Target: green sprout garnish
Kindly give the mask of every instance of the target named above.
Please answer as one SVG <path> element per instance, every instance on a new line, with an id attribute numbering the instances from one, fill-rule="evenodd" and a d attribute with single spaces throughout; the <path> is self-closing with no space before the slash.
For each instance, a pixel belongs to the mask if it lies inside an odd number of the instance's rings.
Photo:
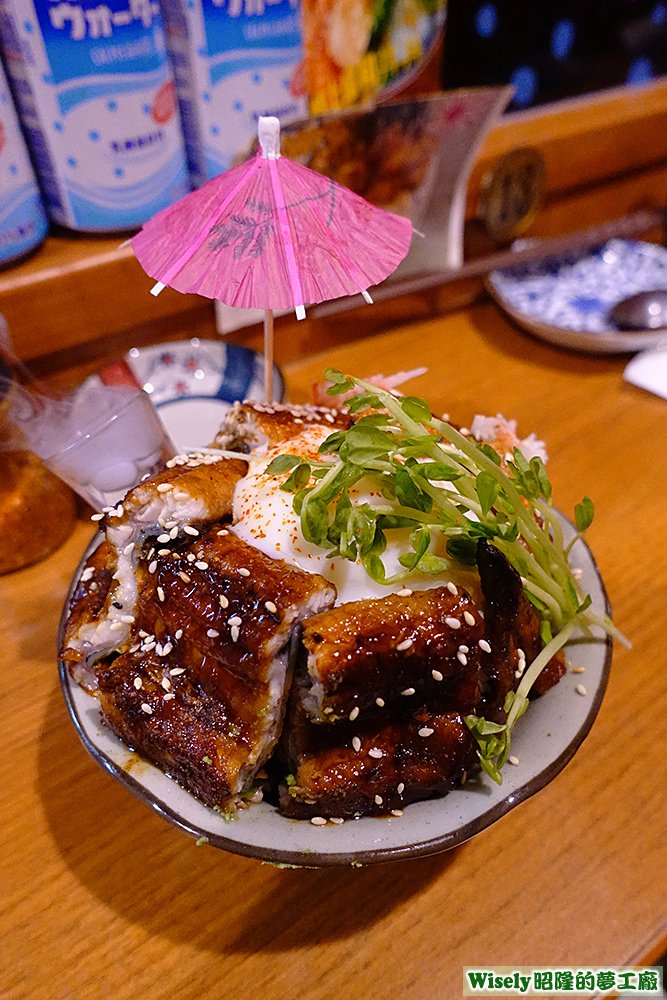
<path id="1" fill-rule="evenodd" d="M 496 782 L 509 755 L 512 728 L 528 707 L 528 695 L 541 670 L 577 630 L 589 637 L 594 627 L 628 645 L 607 615 L 595 610 L 572 573 L 568 560 L 572 547 L 592 523 L 595 507 L 588 496 L 574 510 L 575 536 L 565 546 L 560 519 L 551 503 L 552 489 L 544 463 L 538 456 L 527 460 L 517 447 L 503 470 L 501 457 L 490 445 L 477 442 L 446 421 L 435 418 L 423 398 L 395 395 L 363 380 L 331 368 L 323 373 L 331 384 L 328 394 L 354 393 L 345 403 L 351 414 L 363 414 L 348 430 L 336 430 L 321 444 L 317 461 L 289 454 L 276 457 L 267 468 L 268 474 L 288 476 L 280 488 L 294 495 L 293 505 L 305 540 L 327 549 L 328 556 L 360 562 L 374 581 L 392 586 L 416 572 L 443 575 L 456 565 L 475 566 L 478 540 L 484 538 L 497 547 L 520 575 L 525 594 L 539 615 L 543 648 L 524 673 L 516 691 L 509 692 L 505 701 L 506 720 L 502 725 L 469 714 L 465 720 L 476 741 L 480 765 Z M 409 529 L 404 549 L 398 560 L 402 570 L 388 574 L 382 558 L 389 533 L 399 528 Z M 363 479 L 375 499 L 362 500 L 350 495 L 350 488 Z"/>

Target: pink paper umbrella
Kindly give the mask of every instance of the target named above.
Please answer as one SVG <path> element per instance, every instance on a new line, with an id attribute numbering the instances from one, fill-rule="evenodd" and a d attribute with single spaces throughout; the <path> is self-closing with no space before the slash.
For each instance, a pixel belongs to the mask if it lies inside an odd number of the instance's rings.
<path id="1" fill-rule="evenodd" d="M 157 281 L 151 293 L 158 295 L 166 285 L 184 293 L 195 293 L 241 308 L 264 309 L 264 369 L 267 400 L 271 395 L 273 359 L 273 311 L 294 308 L 298 319 L 305 318 L 305 305 L 358 293 L 371 303 L 368 289 L 392 273 L 408 252 L 413 232 L 410 220 L 378 208 L 332 180 L 279 155 L 280 128 L 278 118 L 259 118 L 258 131 L 260 148 L 256 156 L 211 181 L 154 216 L 131 241 L 134 253 L 147 274 Z"/>

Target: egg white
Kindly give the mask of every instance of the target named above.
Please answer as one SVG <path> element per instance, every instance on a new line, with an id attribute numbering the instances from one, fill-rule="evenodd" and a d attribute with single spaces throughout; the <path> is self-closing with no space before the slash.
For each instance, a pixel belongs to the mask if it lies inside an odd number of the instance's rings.
<path id="1" fill-rule="evenodd" d="M 318 573 L 335 585 L 338 593 L 337 604 L 385 596 L 407 587 L 413 590 L 422 590 L 445 585 L 451 578 L 415 572 L 398 585 L 385 585 L 375 582 L 360 563 L 341 558 L 327 558 L 326 550 L 305 540 L 300 529 L 299 518 L 292 509 L 293 495 L 280 489 L 286 477 L 267 474 L 265 470 L 274 458 L 286 452 L 308 459 L 316 457 L 320 445 L 331 432 L 331 427 L 307 426 L 300 434 L 269 450 L 261 457 L 251 459 L 247 475 L 238 482 L 235 491 L 233 509 L 234 529 L 238 536 L 271 557 L 282 560 L 307 572 Z M 397 557 L 407 549 L 408 528 L 388 532 L 387 547 L 382 557 L 388 575 L 402 570 Z M 369 481 L 360 480 L 350 491 L 350 498 L 361 502 L 379 499 Z"/>

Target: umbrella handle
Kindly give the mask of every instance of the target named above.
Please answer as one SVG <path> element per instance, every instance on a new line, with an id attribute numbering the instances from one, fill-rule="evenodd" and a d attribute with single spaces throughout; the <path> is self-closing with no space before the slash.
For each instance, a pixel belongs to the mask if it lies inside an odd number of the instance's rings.
<path id="1" fill-rule="evenodd" d="M 265 403 L 273 403 L 273 365 L 274 329 L 274 316 L 272 310 L 266 310 L 264 314 L 264 381 Z"/>

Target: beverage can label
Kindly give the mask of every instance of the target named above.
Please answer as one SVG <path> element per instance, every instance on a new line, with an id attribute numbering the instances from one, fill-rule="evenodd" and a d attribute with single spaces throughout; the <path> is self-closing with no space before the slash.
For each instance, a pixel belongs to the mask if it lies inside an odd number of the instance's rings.
<path id="1" fill-rule="evenodd" d="M 6 264 L 21 257 L 40 244 L 46 235 L 48 223 L 4 70 L 0 63 L 0 264 Z"/>
<path id="2" fill-rule="evenodd" d="M 301 84 L 303 55 L 299 0 L 162 0 L 176 80 L 191 172 L 196 184 L 201 184 L 245 157 L 257 132 L 257 120 L 260 115 L 275 115 L 284 123 L 307 115 L 307 100 Z"/>
<path id="3" fill-rule="evenodd" d="M 173 79 L 168 57 L 162 16 L 157 0 L 108 0 L 102 3 L 80 0 L 0 0 L 0 32 L 25 131 L 53 219 L 66 226 L 90 232 L 133 228 L 188 191 L 189 185 Z"/>

